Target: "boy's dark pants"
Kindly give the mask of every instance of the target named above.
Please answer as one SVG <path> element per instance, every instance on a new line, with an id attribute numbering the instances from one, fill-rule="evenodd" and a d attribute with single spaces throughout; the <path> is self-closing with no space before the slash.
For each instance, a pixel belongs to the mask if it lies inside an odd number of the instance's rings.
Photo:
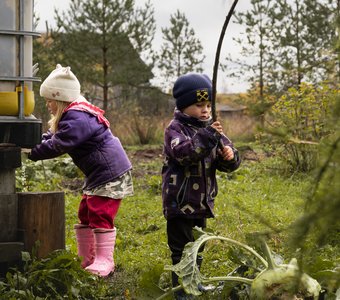
<path id="1" fill-rule="evenodd" d="M 195 240 L 193 234 L 193 229 L 195 226 L 199 227 L 203 229 L 206 227 L 206 219 L 204 218 L 195 219 L 179 218 L 180 217 L 167 220 L 167 230 L 168 244 L 171 251 L 172 264 L 174 265 L 181 261 L 182 253 L 185 245 L 189 242 L 193 242 Z M 178 285 L 178 276 L 172 271 L 172 282 L 174 288 Z M 198 262 L 199 267 L 202 262 L 202 258 L 198 256 Z M 203 251 L 203 246 L 200 250 L 200 252 Z"/>

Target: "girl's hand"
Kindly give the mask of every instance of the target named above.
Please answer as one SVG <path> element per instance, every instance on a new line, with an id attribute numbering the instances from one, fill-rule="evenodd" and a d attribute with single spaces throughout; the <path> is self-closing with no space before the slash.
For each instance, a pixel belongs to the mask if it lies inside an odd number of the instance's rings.
<path id="1" fill-rule="evenodd" d="M 221 134 L 223 134 L 223 130 L 222 126 L 219 121 L 216 121 L 212 123 L 211 126 L 212 127 Z"/>
<path id="2" fill-rule="evenodd" d="M 220 149 L 219 148 L 218 153 L 222 156 L 223 160 L 225 160 L 229 161 L 234 159 L 234 153 L 231 147 L 227 146 L 224 146 L 222 150 Z"/>

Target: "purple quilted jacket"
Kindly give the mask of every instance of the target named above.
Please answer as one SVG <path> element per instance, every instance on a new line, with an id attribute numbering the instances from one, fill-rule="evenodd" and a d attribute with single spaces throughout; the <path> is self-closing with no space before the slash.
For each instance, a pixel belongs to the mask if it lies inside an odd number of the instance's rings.
<path id="1" fill-rule="evenodd" d="M 232 143 L 227 137 L 223 136 L 213 128 L 209 126 L 210 122 L 202 121 L 184 114 L 177 110 L 175 110 L 174 118 L 165 130 L 164 147 L 164 153 L 165 159 L 162 171 L 162 186 L 163 212 L 166 219 L 181 216 L 187 218 L 192 218 L 213 217 L 214 198 L 216 197 L 218 191 L 216 179 L 216 170 L 224 172 L 230 172 L 238 168 L 240 164 L 240 158 Z M 220 139 L 234 150 L 235 158 L 231 161 L 226 161 L 221 158 L 217 152 L 217 147 Z"/>
<path id="2" fill-rule="evenodd" d="M 84 189 L 91 189 L 100 185 L 107 183 L 120 176 L 132 168 L 131 164 L 118 138 L 113 135 L 107 126 L 99 121 L 97 116 L 85 111 L 73 110 L 68 110 L 63 114 L 58 126 L 58 131 L 54 134 L 48 133 L 43 135 L 42 143 L 32 149 L 29 158 L 34 161 L 53 158 L 68 153 L 75 163 L 85 175 Z"/>

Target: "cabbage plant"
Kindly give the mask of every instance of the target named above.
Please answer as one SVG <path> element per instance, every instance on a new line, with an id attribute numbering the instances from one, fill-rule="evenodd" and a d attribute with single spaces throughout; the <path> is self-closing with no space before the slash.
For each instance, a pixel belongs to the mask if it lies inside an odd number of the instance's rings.
<path id="1" fill-rule="evenodd" d="M 184 289 L 187 294 L 198 296 L 202 294 L 198 286 L 210 284 L 216 282 L 229 282 L 242 283 L 250 286 L 250 300 L 261 299 L 261 300 L 272 299 L 318 299 L 321 289 L 320 284 L 314 279 L 299 269 L 296 258 L 292 259 L 289 264 L 279 264 L 275 262 L 267 244 L 264 240 L 264 254 L 262 256 L 251 247 L 235 240 L 205 232 L 197 227 L 195 228 L 201 235 L 195 242 L 191 242 L 186 245 L 181 260 L 178 264 L 171 266 L 165 266 L 165 270 L 174 271 L 180 279 L 181 285 L 168 291 L 157 299 L 162 299 L 171 293 L 182 288 Z M 198 251 L 202 245 L 210 240 L 220 240 L 228 243 L 245 250 L 250 255 L 258 260 L 263 265 L 263 269 L 257 273 L 254 279 L 247 278 L 240 276 L 231 276 L 207 277 L 201 274 L 196 262 Z"/>

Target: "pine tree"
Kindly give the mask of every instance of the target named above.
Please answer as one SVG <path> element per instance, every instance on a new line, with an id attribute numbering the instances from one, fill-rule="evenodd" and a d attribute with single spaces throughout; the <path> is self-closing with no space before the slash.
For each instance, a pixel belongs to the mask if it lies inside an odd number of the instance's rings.
<path id="1" fill-rule="evenodd" d="M 139 56 L 150 45 L 155 31 L 152 7 L 148 4 L 143 8 L 134 10 L 134 0 L 71 0 L 69 9 L 61 14 L 56 12 L 58 30 L 53 33 L 54 48 L 60 55 L 60 62 L 72 66 L 83 86 L 91 95 L 98 95 L 97 88 L 102 89 L 103 109 L 107 110 L 109 103 L 109 92 L 112 87 L 118 86 L 137 86 L 141 83 L 149 82 L 152 65 L 146 65 Z"/>
<path id="2" fill-rule="evenodd" d="M 273 16 L 274 28 L 273 32 L 275 36 L 274 43 L 274 47 L 277 51 L 274 56 L 280 58 L 278 61 L 279 65 L 277 70 L 281 84 L 281 88 L 285 89 L 291 86 L 299 86 L 302 81 L 317 82 L 327 79 L 328 74 L 331 72 L 329 61 L 334 61 L 335 55 L 331 48 L 335 37 L 335 29 L 333 22 L 335 8 L 331 1 L 324 1 L 306 0 L 302 1 L 296 0 L 278 0 L 275 12 Z"/>
<path id="3" fill-rule="evenodd" d="M 273 84 L 269 74 L 272 67 L 272 62 L 270 59 L 270 54 L 272 50 L 272 37 L 271 33 L 272 29 L 272 19 L 270 15 L 270 12 L 272 8 L 272 1 L 268 0 L 251 0 L 251 9 L 245 12 L 240 12 L 235 14 L 235 19 L 234 23 L 238 24 L 244 27 L 244 31 L 241 36 L 233 39 L 241 46 L 241 52 L 242 58 L 235 59 L 229 55 L 226 59 L 227 63 L 222 66 L 224 70 L 229 72 L 233 76 L 239 78 L 246 78 L 253 88 L 258 88 L 261 98 L 264 94 L 264 87 Z M 230 71 L 233 64 L 234 70 Z"/>
<path id="4" fill-rule="evenodd" d="M 234 40 L 241 46 L 242 58 L 236 60 L 228 57 L 224 69 L 230 70 L 232 66 L 236 66 L 235 70 L 231 75 L 248 80 L 252 85 L 253 90 L 258 90 L 261 98 L 264 94 L 264 88 L 268 86 L 268 92 L 284 92 L 288 87 L 297 86 L 303 81 L 315 83 L 329 78 L 334 74 L 338 74 L 339 65 L 333 45 L 336 38 L 336 29 L 334 25 L 338 9 L 334 1 L 326 0 L 319 1 L 311 0 L 280 0 L 276 1 L 266 0 L 251 0 L 252 7 L 249 11 L 236 14 L 236 23 L 245 26 L 244 36 Z"/>
<path id="5" fill-rule="evenodd" d="M 154 15 L 154 9 L 152 5 L 149 0 L 145 4 L 145 8 L 140 8 L 140 7 L 135 10 L 134 14 L 131 18 L 134 20 L 132 24 L 132 29 L 129 35 L 131 41 L 134 47 L 139 54 L 143 61 L 147 63 L 150 67 L 154 67 L 156 56 L 153 50 L 152 45 L 155 35 L 156 31 L 156 27 Z"/>
<path id="6" fill-rule="evenodd" d="M 202 65 L 205 58 L 202 54 L 203 48 L 200 40 L 195 35 L 195 31 L 189 27 L 189 22 L 184 14 L 177 10 L 176 13 L 170 16 L 170 26 L 166 28 L 162 28 L 163 39 L 163 43 L 161 47 L 159 62 L 159 67 L 167 83 L 167 87 L 172 85 L 172 84 L 177 77 L 188 72 L 203 72 Z"/>

